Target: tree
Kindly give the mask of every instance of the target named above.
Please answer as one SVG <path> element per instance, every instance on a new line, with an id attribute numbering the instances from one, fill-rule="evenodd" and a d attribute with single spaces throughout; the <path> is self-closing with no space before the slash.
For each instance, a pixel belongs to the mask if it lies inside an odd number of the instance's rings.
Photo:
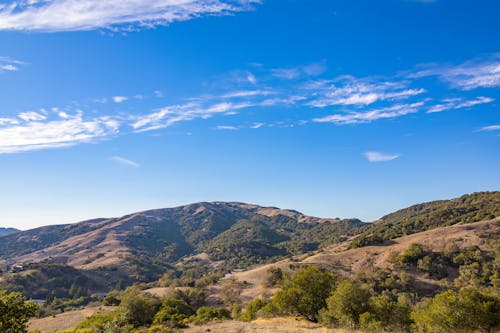
<path id="1" fill-rule="evenodd" d="M 355 281 L 347 280 L 340 283 L 336 289 L 327 300 L 327 311 L 335 323 L 352 327 L 357 327 L 359 324 L 360 315 L 369 311 L 370 307 L 371 290 Z"/>
<path id="2" fill-rule="evenodd" d="M 419 332 L 446 332 L 462 330 L 479 330 L 484 332 L 488 332 L 492 329 L 497 328 L 500 324 L 500 298 L 483 294 L 476 289 L 468 288 L 457 292 L 450 290 L 444 292 L 437 295 L 431 300 L 418 305 L 414 310 L 411 315 L 415 323 L 415 329 Z"/>
<path id="3" fill-rule="evenodd" d="M 313 321 L 318 321 L 318 311 L 326 306 L 326 300 L 330 294 L 338 278 L 330 272 L 322 271 L 316 267 L 310 266 L 299 270 L 293 279 L 285 282 L 282 289 L 278 291 L 267 308 L 272 312 L 279 314 L 292 315 L 302 315 Z"/>
<path id="4" fill-rule="evenodd" d="M 122 296 L 120 306 L 125 315 L 128 322 L 136 327 L 151 324 L 155 314 L 158 310 L 160 303 L 157 299 L 147 294 L 142 294 L 138 288 L 129 286 Z"/>
<path id="5" fill-rule="evenodd" d="M 29 318 L 35 315 L 35 313 L 38 307 L 34 302 L 26 302 L 24 296 L 20 293 L 17 292 L 8 294 L 6 291 L 0 291 L 0 332 L 5 333 L 18 333 L 27 332 L 27 325 Z"/>
<path id="6" fill-rule="evenodd" d="M 168 299 L 164 300 L 160 309 L 154 317 L 154 324 L 166 324 L 173 327 L 184 327 L 187 319 L 196 313 L 185 301 L 173 298 Z"/>

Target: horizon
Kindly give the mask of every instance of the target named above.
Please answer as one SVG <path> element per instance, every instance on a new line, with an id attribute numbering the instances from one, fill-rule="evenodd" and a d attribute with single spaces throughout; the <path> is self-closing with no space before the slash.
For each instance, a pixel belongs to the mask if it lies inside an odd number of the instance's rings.
<path id="1" fill-rule="evenodd" d="M 0 226 L 25 230 L 48 225 L 74 223 L 102 216 L 120 216 L 135 212 L 200 202 L 236 201 L 296 210 L 309 216 L 350 218 L 373 221 L 387 214 L 418 203 L 456 198 L 467 193 L 500 190 L 500 121 L 498 104 L 500 83 L 499 1 L 405 0 L 353 1 L 299 0 L 284 3 L 274 0 L 187 0 L 180 2 L 129 1 L 123 6 L 116 0 L 95 7 L 96 0 L 86 0 L 80 9 L 69 0 L 28 1 L 10 0 L 0 7 L 0 181 L 3 190 Z"/>
<path id="2" fill-rule="evenodd" d="M 375 219 L 369 221 L 355 216 L 322 216 L 312 215 L 302 211 L 289 207 L 280 207 L 273 205 L 248 202 L 234 201 L 202 201 L 162 207 L 141 209 L 142 210 L 121 213 L 110 216 L 103 216 L 85 217 L 74 221 L 36 226 L 37 227 L 26 229 L 20 229 L 13 227 L 0 225 L 0 228 L 7 228 L 5 229 L 13 228 L 21 231 L 25 231 L 47 226 L 58 225 L 76 224 L 82 222 L 84 222 L 95 219 L 111 219 L 122 218 L 129 215 L 146 212 L 154 210 L 173 209 L 193 205 L 206 203 L 211 204 L 215 204 L 219 203 L 226 204 L 234 203 L 254 205 L 265 208 L 276 208 L 282 210 L 295 211 L 306 216 L 327 219 L 358 219 L 365 223 L 373 223 L 385 216 L 400 210 L 416 205 L 423 204 L 435 201 L 448 200 L 456 199 L 464 195 L 467 195 L 480 192 L 475 192 L 471 193 L 465 193 L 456 197 L 445 199 L 438 199 L 414 203 L 408 206 L 397 208 L 382 215 Z M 495 191 L 479 191 L 482 192 L 497 192 Z"/>

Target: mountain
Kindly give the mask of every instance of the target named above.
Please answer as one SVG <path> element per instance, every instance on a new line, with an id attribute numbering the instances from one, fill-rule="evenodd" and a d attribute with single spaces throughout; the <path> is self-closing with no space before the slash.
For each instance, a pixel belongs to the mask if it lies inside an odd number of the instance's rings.
<path id="1" fill-rule="evenodd" d="M 412 206 L 385 216 L 371 225 L 356 219 L 326 219 L 308 216 L 296 211 L 235 202 L 202 202 L 179 207 L 144 211 L 117 218 L 101 218 L 73 224 L 49 226 L 2 236 L 0 243 L 0 278 L 0 289 L 19 290 L 34 298 L 56 297 L 61 298 L 107 290 L 117 285 L 121 287 L 132 283 L 158 281 L 165 284 L 175 283 L 187 286 L 204 286 L 216 281 L 228 271 L 243 270 L 289 258 L 289 264 L 299 262 L 302 254 L 345 253 L 331 256 L 330 265 L 335 266 L 337 262 L 347 268 L 346 272 L 359 272 L 358 267 L 365 269 L 363 254 L 371 258 L 370 262 L 379 260 L 379 255 L 388 256 L 387 250 L 398 244 L 401 238 L 433 231 L 432 235 L 449 234 L 458 227 L 466 240 L 468 232 L 481 241 L 493 240 L 498 233 L 498 222 L 486 222 L 487 228 L 474 229 L 482 225 L 476 222 L 491 220 L 497 221 L 500 214 L 500 192 L 479 192 L 448 200 L 436 201 Z M 23 272 L 8 273 L 9 266 L 23 264 Z M 425 260 L 436 259 L 431 252 Z M 457 266 L 450 265 L 450 270 L 457 272 Z M 359 258 L 350 263 L 348 258 Z M 345 251 L 349 248 L 355 252 Z M 486 231 L 491 230 L 491 236 Z"/>
<path id="2" fill-rule="evenodd" d="M 24 264 L 25 268 L 44 280 L 60 278 L 49 274 L 68 267 L 93 280 L 87 284 L 91 289 L 108 287 L 118 282 L 146 282 L 156 280 L 166 271 L 173 271 L 179 276 L 185 267 L 198 277 L 213 271 L 223 271 L 234 268 L 243 268 L 314 250 L 324 246 L 336 243 L 358 234 L 369 225 L 356 219 L 324 219 L 307 216 L 296 211 L 232 202 L 204 202 L 174 208 L 160 209 L 136 213 L 117 218 L 90 220 L 74 224 L 50 226 L 20 232 L 2 237 L 0 244 L 0 265 Z M 22 286 L 26 289 L 26 282 L 21 273 L 3 278 L 3 283 L 11 287 Z M 208 257 L 205 266 L 196 265 L 196 256 Z"/>
<path id="3" fill-rule="evenodd" d="M 455 224 L 396 238 L 390 243 L 349 249 L 350 241 L 332 245 L 324 248 L 311 255 L 259 266 L 242 272 L 234 272 L 230 279 L 221 280 L 211 290 L 211 300 L 215 303 L 223 304 L 224 292 L 228 285 L 245 285 L 238 294 L 239 301 L 245 304 L 256 298 L 261 298 L 276 289 L 265 288 L 270 270 L 278 268 L 285 272 L 290 273 L 299 266 L 312 265 L 332 270 L 346 277 L 359 277 L 369 283 L 377 282 L 381 288 L 409 292 L 420 297 L 429 296 L 450 288 L 450 286 L 465 283 L 472 285 L 498 288 L 498 274 L 500 267 L 499 257 L 500 253 L 500 216 L 494 219 L 468 224 Z M 415 244 L 422 245 L 423 252 L 417 261 L 402 264 L 400 258 L 407 256 L 411 249 L 416 247 Z M 425 256 L 431 258 L 431 265 L 425 265 Z"/>
<path id="4" fill-rule="evenodd" d="M 9 228 L 0 227 L 0 236 L 2 236 L 14 233 L 20 231 L 18 230 L 19 229 Z"/>
<path id="5" fill-rule="evenodd" d="M 366 230 L 351 243 L 352 248 L 360 247 L 370 245 L 382 244 L 386 241 L 402 236 L 409 235 L 439 227 L 443 227 L 461 223 L 471 223 L 491 219 L 500 216 L 500 192 L 479 192 L 462 196 L 451 200 L 443 200 L 430 202 L 416 205 L 394 212 L 383 217 Z"/>

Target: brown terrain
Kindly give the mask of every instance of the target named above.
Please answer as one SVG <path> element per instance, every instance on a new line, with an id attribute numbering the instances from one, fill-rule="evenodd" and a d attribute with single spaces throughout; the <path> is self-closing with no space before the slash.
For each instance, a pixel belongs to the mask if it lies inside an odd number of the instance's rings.
<path id="1" fill-rule="evenodd" d="M 413 243 L 420 243 L 435 251 L 442 251 L 447 242 L 454 241 L 461 249 L 476 245 L 483 249 L 490 250 L 487 240 L 494 234 L 500 235 L 500 217 L 495 219 L 471 224 L 460 224 L 431 230 L 398 238 L 388 242 L 387 245 L 371 246 L 347 250 L 348 242 L 326 248 L 310 256 L 302 256 L 267 265 L 260 266 L 253 269 L 241 272 L 233 272 L 230 277 L 226 277 L 210 289 L 210 297 L 213 303 L 221 303 L 223 290 L 230 284 L 240 286 L 240 301 L 245 303 L 255 298 L 273 294 L 276 290 L 265 287 L 266 273 L 270 268 L 277 267 L 288 272 L 290 264 L 304 264 L 317 265 L 331 269 L 345 276 L 362 272 L 368 270 L 387 268 L 392 265 L 390 258 L 404 251 Z M 437 282 L 414 274 L 416 281 L 424 282 L 421 286 L 430 288 Z"/>

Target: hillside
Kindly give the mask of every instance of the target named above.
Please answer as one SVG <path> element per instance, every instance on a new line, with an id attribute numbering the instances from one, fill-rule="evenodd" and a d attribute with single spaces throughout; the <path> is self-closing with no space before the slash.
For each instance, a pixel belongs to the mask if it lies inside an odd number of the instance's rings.
<path id="1" fill-rule="evenodd" d="M 19 231 L 18 229 L 10 228 L 6 228 L 0 227 L 0 237 L 6 235 L 14 233 Z"/>
<path id="2" fill-rule="evenodd" d="M 310 255 L 316 251 L 317 255 L 305 260 L 303 264 L 320 264 L 348 274 L 355 274 L 372 267 L 385 269 L 389 254 L 400 250 L 399 240 L 408 245 L 405 237 L 430 234 L 429 239 L 439 244 L 444 243 L 436 237 L 453 237 L 455 230 L 461 230 L 465 240 L 468 232 L 478 245 L 478 239 L 492 239 L 497 229 L 497 222 L 476 222 L 500 216 L 500 192 L 481 192 L 446 201 L 437 201 L 413 206 L 385 216 L 372 225 L 356 219 L 325 219 L 307 216 L 296 211 L 234 202 L 204 202 L 174 208 L 158 209 L 130 214 L 119 218 L 95 219 L 74 224 L 49 226 L 2 236 L 0 246 L 0 288 L 22 291 L 30 297 L 43 298 L 74 298 L 108 290 L 116 286 L 121 288 L 132 283 L 158 281 L 162 284 L 198 285 L 207 286 L 234 269 L 246 270 L 256 265 L 263 265 L 279 261 L 291 263 L 300 263 L 304 254 Z M 10 272 L 10 265 L 21 264 L 25 267 L 21 272 Z M 491 230 L 489 235 L 480 227 L 486 223 Z M 449 273 L 457 275 L 457 266 Z M 343 251 L 349 247 L 354 252 Z"/>
<path id="3" fill-rule="evenodd" d="M 35 288 L 29 288 L 30 276 L 44 276 L 43 280 L 52 281 L 58 277 L 49 275 L 58 269 L 48 269 L 49 266 L 68 267 L 79 272 L 80 281 L 89 280 L 84 286 L 90 290 L 106 290 L 118 283 L 145 282 L 157 280 L 167 269 L 177 276 L 182 275 L 183 266 L 195 255 L 207 255 L 209 265 L 202 267 L 196 264 L 190 268 L 195 278 L 214 270 L 222 271 L 237 267 L 246 268 L 250 265 L 264 263 L 288 256 L 302 253 L 335 243 L 357 234 L 368 225 L 356 219 L 344 220 L 309 217 L 295 211 L 238 203 L 215 202 L 211 203 L 199 203 L 175 208 L 159 209 L 136 213 L 118 218 L 92 220 L 74 224 L 44 227 L 5 236 L 0 244 L 0 256 L 3 266 L 22 263 L 31 269 L 31 274 L 22 273 L 4 274 L 0 279 L 0 283 L 12 289 L 35 293 Z M 44 297 L 36 290 L 36 297 Z M 68 277 L 70 284 L 75 279 Z M 46 270 L 41 273 L 42 265 Z"/>
<path id="4" fill-rule="evenodd" d="M 385 241 L 399 237 L 409 235 L 439 227 L 444 227 L 459 223 L 471 223 L 494 218 L 500 216 L 500 192 L 481 192 L 465 195 L 455 199 L 435 201 L 416 205 L 394 212 L 383 217 L 366 230 L 351 243 L 352 248 L 370 245 L 382 244 Z"/>
<path id="5" fill-rule="evenodd" d="M 228 285 L 243 286 L 238 294 L 241 302 L 245 304 L 251 300 L 273 292 L 277 289 L 266 287 L 269 269 L 278 268 L 289 273 L 299 267 L 313 265 L 325 268 L 336 272 L 346 277 L 365 275 L 386 275 L 387 279 L 396 283 L 402 273 L 406 281 L 412 281 L 415 292 L 424 295 L 431 295 L 453 281 L 459 274 L 459 266 L 451 262 L 446 263 L 446 274 L 437 276 L 410 267 L 398 266 L 394 261 L 397 256 L 402 254 L 414 244 L 421 244 L 430 252 L 437 254 L 449 251 L 450 245 L 454 246 L 457 252 L 466 253 L 468 249 L 478 249 L 481 259 L 493 263 L 498 254 L 498 249 L 500 238 L 500 218 L 471 224 L 462 224 L 444 227 L 397 238 L 388 244 L 349 249 L 349 242 L 333 245 L 319 251 L 312 255 L 289 259 L 270 264 L 260 266 L 246 271 L 233 273 L 231 277 L 222 280 L 210 289 L 211 293 L 211 302 L 223 304 L 223 293 Z M 443 264 L 437 260 L 433 263 L 437 266 Z"/>

